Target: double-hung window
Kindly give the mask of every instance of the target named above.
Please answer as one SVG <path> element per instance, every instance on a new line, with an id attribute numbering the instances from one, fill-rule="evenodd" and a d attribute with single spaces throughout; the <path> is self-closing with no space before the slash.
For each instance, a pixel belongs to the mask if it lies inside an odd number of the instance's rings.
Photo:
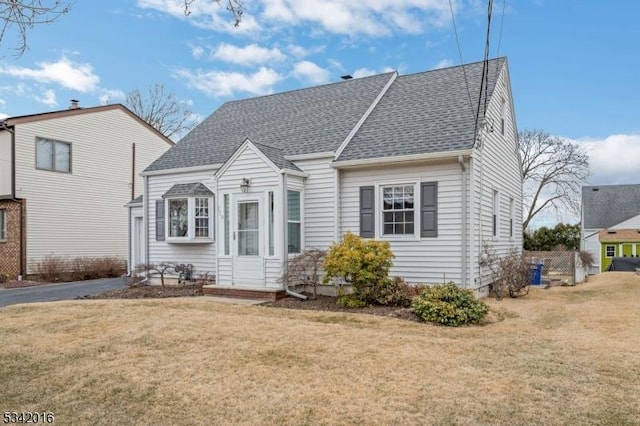
<path id="1" fill-rule="evenodd" d="M 287 192 L 287 214 L 288 236 L 288 253 L 292 254 L 301 252 L 301 191 L 289 190 Z"/>
<path id="2" fill-rule="evenodd" d="M 360 198 L 359 208 L 360 214 L 360 236 L 366 238 L 386 237 L 391 238 L 436 238 L 438 234 L 438 220 L 437 213 L 438 187 L 437 182 L 404 182 L 398 183 L 381 184 L 376 186 L 363 186 L 359 188 Z"/>
<path id="3" fill-rule="evenodd" d="M 71 172 L 71 144 L 66 142 L 42 138 L 36 138 L 36 168 L 38 169 L 55 171 L 69 173 Z"/>
<path id="4" fill-rule="evenodd" d="M 0 241 L 6 241 L 7 237 L 7 230 L 6 221 L 7 223 L 6 211 L 5 209 L 0 209 Z"/>
<path id="5" fill-rule="evenodd" d="M 615 257 L 616 253 L 616 249 L 614 245 L 608 245 L 605 247 L 606 253 L 607 254 L 605 254 L 607 258 L 614 257 Z"/>
<path id="6" fill-rule="evenodd" d="M 415 189 L 414 185 L 396 185 L 392 186 L 382 186 L 382 235 L 413 235 L 415 231 L 415 212 L 414 207 L 415 193 Z"/>

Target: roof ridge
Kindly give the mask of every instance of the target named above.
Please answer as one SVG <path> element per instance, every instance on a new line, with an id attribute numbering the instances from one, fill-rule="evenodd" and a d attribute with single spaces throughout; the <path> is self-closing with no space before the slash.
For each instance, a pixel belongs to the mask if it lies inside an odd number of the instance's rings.
<path id="1" fill-rule="evenodd" d="M 255 100 L 297 92 L 314 89 L 324 88 L 328 86 L 340 85 L 344 85 L 349 84 L 367 79 L 371 79 L 375 77 L 379 77 L 385 75 L 395 73 L 396 70 L 372 75 L 369 76 L 356 78 L 344 81 L 340 81 L 311 86 L 274 93 L 240 99 L 232 100 L 228 101 L 223 104 L 232 104 L 246 101 L 251 100 Z"/>

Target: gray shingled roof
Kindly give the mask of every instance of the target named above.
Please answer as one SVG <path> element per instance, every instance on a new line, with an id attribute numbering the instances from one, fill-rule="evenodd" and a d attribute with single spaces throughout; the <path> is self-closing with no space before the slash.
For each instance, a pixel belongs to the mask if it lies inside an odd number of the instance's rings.
<path id="1" fill-rule="evenodd" d="M 631 184 L 629 185 L 616 185 L 584 186 L 582 189 L 582 206 L 584 222 L 584 229 L 604 229 L 615 225 L 640 214 L 640 184 Z"/>
<path id="2" fill-rule="evenodd" d="M 266 145 L 257 143 L 253 144 L 266 156 L 280 169 L 288 169 L 292 170 L 301 171 L 295 164 L 288 160 L 284 158 L 284 154 L 282 149 L 280 149 Z"/>
<path id="3" fill-rule="evenodd" d="M 397 77 L 392 85 L 336 161 L 343 161 L 459 150 L 472 148 L 474 141 L 474 125 L 482 72 L 483 62 L 464 65 L 464 69 L 460 66 Z M 499 73 L 505 62 L 505 57 L 489 61 L 489 73 L 488 96 L 491 97 Z M 468 93 L 464 74 L 470 86 Z M 469 101 L 469 95 L 474 106 Z"/>
<path id="4" fill-rule="evenodd" d="M 213 194 L 212 191 L 203 184 L 199 182 L 192 183 L 188 183 L 176 184 L 171 187 L 168 191 L 163 194 L 163 198 L 171 196 L 197 196 L 201 195 L 205 196 L 209 196 Z"/>
<path id="5" fill-rule="evenodd" d="M 239 101 L 227 102 L 145 170 L 149 171 L 224 163 L 247 138 L 257 146 L 280 168 L 297 169 L 284 156 L 336 151 L 390 80 L 393 72 L 369 77 Z M 460 66 L 397 77 L 337 160 L 342 161 L 447 151 L 472 148 L 474 141 L 474 126 L 483 62 Z M 490 61 L 488 92 L 489 98 L 507 59 L 499 58 Z"/>
<path id="6" fill-rule="evenodd" d="M 281 149 L 283 155 L 304 154 L 335 151 L 348 135 L 376 98 L 393 73 L 379 75 L 277 94 L 243 100 L 227 102 L 188 134 L 179 142 L 149 166 L 146 171 L 224 163 L 247 138 L 254 143 Z"/>

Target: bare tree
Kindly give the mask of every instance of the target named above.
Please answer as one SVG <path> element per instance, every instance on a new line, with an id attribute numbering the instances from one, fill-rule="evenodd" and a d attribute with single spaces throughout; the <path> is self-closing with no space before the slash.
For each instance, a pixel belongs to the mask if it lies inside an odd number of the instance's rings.
<path id="1" fill-rule="evenodd" d="M 22 55 L 28 47 L 27 38 L 27 32 L 36 25 L 50 23 L 57 21 L 61 16 L 69 11 L 70 7 L 70 3 L 59 0 L 0 0 L 0 45 L 4 41 L 5 37 L 12 32 L 16 32 L 17 44 L 15 48 L 17 56 Z"/>
<path id="2" fill-rule="evenodd" d="M 233 16 L 235 21 L 234 26 L 238 27 L 241 21 L 243 12 L 243 8 L 240 0 L 226 0 L 227 6 L 227 10 L 231 12 Z M 197 0 L 184 0 L 184 12 L 186 16 L 190 15 L 191 11 L 190 6 Z M 210 0 L 218 4 L 220 4 L 222 0 Z M 202 1 L 207 1 L 205 0 L 199 0 Z"/>
<path id="3" fill-rule="evenodd" d="M 317 298 L 317 286 L 320 282 L 319 277 L 322 265 L 327 253 L 326 251 L 318 249 L 308 249 L 288 261 L 288 266 L 284 274 L 280 277 L 279 281 L 287 286 L 304 285 L 309 285 L 313 286 L 313 297 Z"/>
<path id="4" fill-rule="evenodd" d="M 197 121 L 192 111 L 188 108 L 186 103 L 177 99 L 174 94 L 166 92 L 162 84 L 157 84 L 150 87 L 146 95 L 142 94 L 138 89 L 129 92 L 126 97 L 125 103 L 128 108 L 146 122 L 169 138 L 177 138 L 195 127 Z"/>
<path id="5" fill-rule="evenodd" d="M 573 212 L 579 212 L 581 187 L 589 174 L 589 167 L 588 156 L 585 150 L 576 144 L 551 135 L 543 130 L 523 130 L 519 134 L 519 143 L 524 189 L 524 201 L 527 214 L 522 226 L 526 230 L 532 219 L 542 211 L 549 208 L 565 208 Z"/>

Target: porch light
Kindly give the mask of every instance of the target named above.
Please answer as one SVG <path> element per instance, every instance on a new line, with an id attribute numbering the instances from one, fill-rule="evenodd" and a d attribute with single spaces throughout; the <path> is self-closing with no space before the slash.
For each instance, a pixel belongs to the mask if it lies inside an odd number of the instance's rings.
<path id="1" fill-rule="evenodd" d="M 242 178 L 241 185 L 240 183 L 240 188 L 243 193 L 245 193 L 247 192 L 250 185 L 250 180 L 247 178 Z"/>

